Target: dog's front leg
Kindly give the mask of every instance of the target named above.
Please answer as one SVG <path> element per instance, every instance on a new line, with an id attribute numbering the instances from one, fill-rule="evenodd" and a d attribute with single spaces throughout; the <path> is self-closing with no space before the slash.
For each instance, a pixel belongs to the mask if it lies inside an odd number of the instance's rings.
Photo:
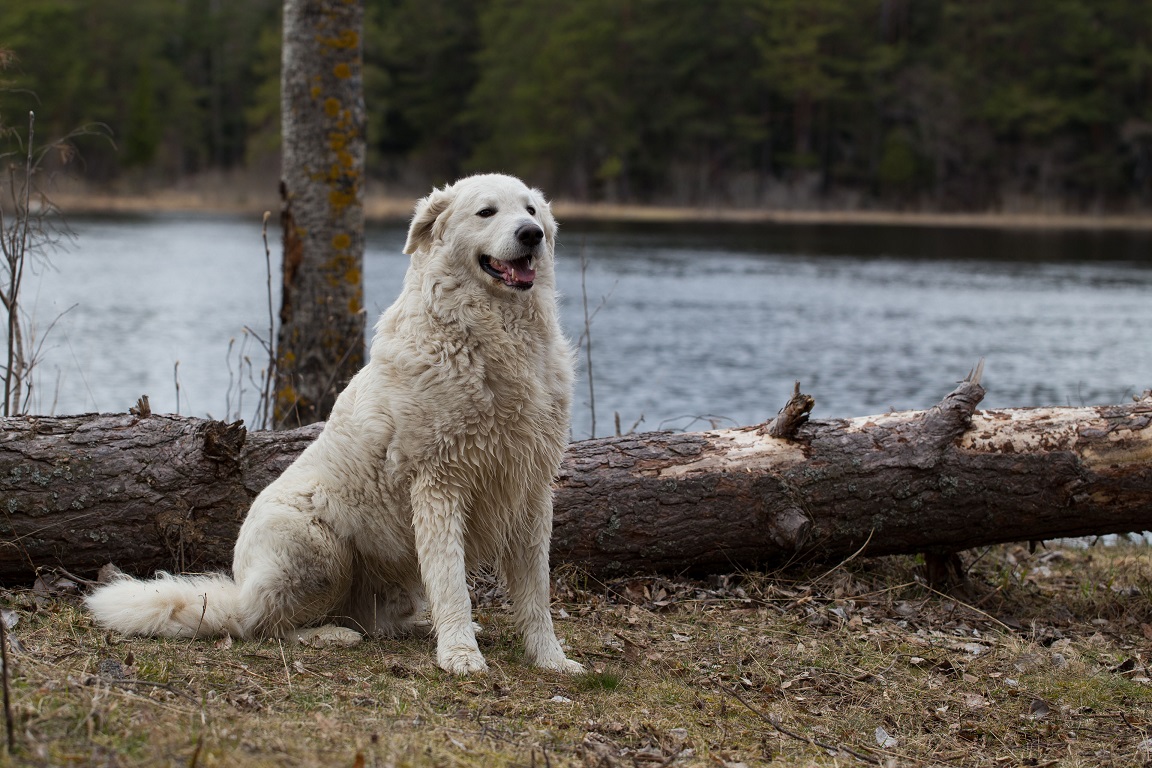
<path id="1" fill-rule="evenodd" d="M 447 489 L 450 485 L 419 481 L 413 484 L 412 497 L 413 528 L 421 576 L 431 609 L 433 627 L 437 638 L 437 664 L 448 672 L 461 675 L 487 671 L 487 665 L 478 648 L 471 619 L 471 604 L 467 584 L 464 545 L 463 503 Z"/>
<path id="2" fill-rule="evenodd" d="M 584 672 L 584 666 L 567 658 L 555 634 L 550 609 L 550 587 L 549 550 L 552 527 L 552 508 L 551 489 L 547 487 L 537 499 L 529 517 L 531 523 L 526 529 L 514 532 L 501 566 L 513 604 L 514 617 L 524 642 L 527 655 L 539 667 L 571 673 Z"/>

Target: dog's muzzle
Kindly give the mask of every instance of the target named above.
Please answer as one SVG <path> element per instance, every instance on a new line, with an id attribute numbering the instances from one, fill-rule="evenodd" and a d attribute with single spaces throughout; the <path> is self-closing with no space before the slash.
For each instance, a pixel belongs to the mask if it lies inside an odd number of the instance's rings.
<path id="1" fill-rule="evenodd" d="M 513 288 L 520 290 L 526 290 L 532 288 L 536 275 L 536 271 L 532 264 L 533 257 L 529 255 L 515 260 L 500 260 L 492 258 L 486 254 L 481 254 L 479 261 L 480 265 L 483 270 L 494 278 Z"/>
<path id="2" fill-rule="evenodd" d="M 485 253 L 481 255 L 479 261 L 481 268 L 491 276 L 509 286 L 519 290 L 526 290 L 532 287 L 537 273 L 532 263 L 536 249 L 543 240 L 543 230 L 532 221 L 519 226 L 514 234 L 517 240 L 529 253 L 519 259 L 507 260 L 495 259 Z"/>

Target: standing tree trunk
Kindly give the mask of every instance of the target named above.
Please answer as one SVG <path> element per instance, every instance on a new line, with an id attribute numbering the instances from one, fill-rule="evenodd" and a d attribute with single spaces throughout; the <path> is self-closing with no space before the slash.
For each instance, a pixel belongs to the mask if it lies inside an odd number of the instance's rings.
<path id="1" fill-rule="evenodd" d="M 280 328 L 278 333 L 274 424 L 279 428 L 289 428 L 326 419 L 339 391 L 364 362 L 364 320 L 362 271 L 364 240 L 363 188 L 365 151 L 361 32 L 363 20 L 363 0 L 284 0 L 282 75 L 282 173 L 283 285 Z"/>

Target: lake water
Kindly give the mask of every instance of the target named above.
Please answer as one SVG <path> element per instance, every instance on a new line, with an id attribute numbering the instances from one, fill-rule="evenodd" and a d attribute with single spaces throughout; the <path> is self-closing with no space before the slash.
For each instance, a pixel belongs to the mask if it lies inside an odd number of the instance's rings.
<path id="1" fill-rule="evenodd" d="M 597 435 L 610 434 L 616 412 L 625 430 L 694 429 L 764 421 L 786 401 L 796 380 L 816 399 L 815 419 L 931 407 L 985 357 L 986 407 L 1116 403 L 1152 386 L 1152 233 L 1052 232 L 893 227 L 726 225 L 569 225 L 562 226 L 558 260 L 564 324 L 574 341 L 584 332 L 582 295 L 595 315 L 591 325 Z M 258 219 L 204 214 L 72 220 L 75 241 L 35 269 L 24 296 L 41 336 L 56 317 L 37 368 L 36 412 L 57 414 L 125 410 L 147 393 L 154 411 L 252 420 L 256 385 L 237 376 L 241 346 L 259 371 L 264 354 L 243 332 L 245 325 L 267 334 L 265 258 Z M 370 227 L 365 263 L 366 306 L 376 314 L 396 297 L 406 265 L 403 225 Z M 573 438 L 587 438 L 593 431 L 584 353 L 574 406 Z M 271 234 L 274 292 L 280 279 L 278 229 Z"/>

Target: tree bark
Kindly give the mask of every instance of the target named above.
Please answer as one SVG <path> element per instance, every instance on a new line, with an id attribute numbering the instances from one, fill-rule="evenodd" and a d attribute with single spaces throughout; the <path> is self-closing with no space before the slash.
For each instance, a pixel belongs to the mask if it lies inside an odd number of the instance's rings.
<path id="1" fill-rule="evenodd" d="M 279 429 L 312 423 L 326 418 L 340 390 L 364 363 L 363 261 L 364 239 L 363 189 L 365 154 L 365 112 L 362 77 L 362 48 L 363 4 L 361 0 L 284 0 L 282 71 L 282 171 L 283 289 L 277 347 L 274 423 Z"/>
<path id="2" fill-rule="evenodd" d="M 1152 399 L 1122 405 L 975 411 L 984 389 L 970 379 L 928 411 L 806 422 L 791 410 L 783 438 L 768 435 L 769 425 L 696 433 L 657 432 L 577 442 L 570 447 L 557 482 L 552 563 L 572 563 L 595 575 L 726 572 L 797 559 L 839 560 L 858 552 L 868 555 L 954 551 L 1001 542 L 1140 531 L 1152 527 Z M 92 415 L 75 417 L 2 419 L 0 428 L 0 581 L 28 581 L 39 567 L 60 566 L 82 575 L 111 560 L 131 572 L 227 568 L 237 528 L 255 494 L 282 471 L 319 432 L 319 424 L 282 432 L 246 432 L 242 425 L 175 416 Z"/>

